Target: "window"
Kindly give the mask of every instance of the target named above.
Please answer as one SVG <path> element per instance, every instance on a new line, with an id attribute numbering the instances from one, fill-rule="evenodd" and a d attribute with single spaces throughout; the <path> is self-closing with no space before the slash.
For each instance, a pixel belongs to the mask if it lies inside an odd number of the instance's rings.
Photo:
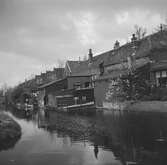
<path id="1" fill-rule="evenodd" d="M 90 84 L 89 82 L 85 82 L 85 88 L 88 88 Z"/>
<path id="2" fill-rule="evenodd" d="M 160 72 L 156 72 L 156 78 L 160 78 Z"/>
<path id="3" fill-rule="evenodd" d="M 37 84 L 42 84 L 42 78 L 38 78 L 36 81 Z"/>
<path id="4" fill-rule="evenodd" d="M 79 97 L 74 97 L 74 103 L 77 104 L 79 99 Z"/>
<path id="5" fill-rule="evenodd" d="M 167 87 L 167 71 L 157 71 L 156 73 L 155 71 L 156 85 L 158 87 Z"/>
<path id="6" fill-rule="evenodd" d="M 101 75 L 103 75 L 104 71 L 104 62 L 103 62 L 99 64 L 100 74 Z"/>
<path id="7" fill-rule="evenodd" d="M 167 72 L 166 71 L 162 71 L 162 75 L 161 73 L 162 77 L 167 77 Z"/>
<path id="8" fill-rule="evenodd" d="M 167 87 L 167 77 L 163 77 L 159 78 L 159 86 L 162 87 Z"/>
<path id="9" fill-rule="evenodd" d="M 85 102 L 86 102 L 86 98 L 87 100 L 86 96 L 82 96 L 82 101 Z"/>
<path id="10" fill-rule="evenodd" d="M 80 82 L 75 82 L 74 85 L 73 85 L 75 89 L 80 89 L 81 85 Z"/>

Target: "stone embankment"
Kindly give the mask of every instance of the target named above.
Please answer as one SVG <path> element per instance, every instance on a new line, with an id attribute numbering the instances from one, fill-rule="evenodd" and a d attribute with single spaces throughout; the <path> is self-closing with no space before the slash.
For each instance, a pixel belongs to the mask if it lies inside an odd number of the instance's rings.
<path id="1" fill-rule="evenodd" d="M 126 110 L 130 111 L 145 112 L 167 112 L 167 101 L 134 101 L 136 102 L 132 101 L 128 101 L 124 102 L 114 103 L 110 102 L 106 103 L 106 101 L 103 105 L 103 106 L 105 109 L 110 111 L 111 110 Z"/>
<path id="2" fill-rule="evenodd" d="M 15 141 L 15 140 L 20 138 L 21 134 L 21 129 L 20 125 L 9 116 L 8 115 L 1 112 L 0 113 L 0 144 L 10 143 L 10 141 Z"/>
<path id="3" fill-rule="evenodd" d="M 135 103 L 130 105 L 130 106 L 127 107 L 128 110 L 133 111 L 137 111 L 152 112 L 167 112 L 167 101 L 140 101 L 142 102 L 138 101 L 140 102 L 135 102 Z"/>

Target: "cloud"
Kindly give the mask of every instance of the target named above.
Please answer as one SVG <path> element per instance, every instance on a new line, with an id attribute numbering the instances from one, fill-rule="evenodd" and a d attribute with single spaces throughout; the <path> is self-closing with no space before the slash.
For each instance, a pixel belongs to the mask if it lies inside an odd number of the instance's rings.
<path id="1" fill-rule="evenodd" d="M 128 22 L 129 18 L 129 12 L 125 11 L 123 12 L 120 14 L 120 13 L 116 15 L 116 19 L 118 23 L 119 24 L 123 24 Z"/>
<path id="2" fill-rule="evenodd" d="M 136 24 L 145 28 L 148 30 L 148 34 L 149 33 L 154 31 L 156 26 L 157 26 L 164 21 L 163 20 L 162 16 L 158 13 L 147 10 L 133 10 L 129 11 L 125 11 L 118 13 L 116 13 L 116 16 L 115 16 L 117 24 L 121 27 L 122 25 L 127 27 L 131 30 L 134 30 L 130 28 L 134 28 L 134 24 L 135 26 Z"/>
<path id="3" fill-rule="evenodd" d="M 136 24 L 147 28 L 149 33 L 153 32 L 155 27 L 163 21 L 166 14 L 167 0 L 140 0 L 142 1 L 135 0 L 131 1 L 127 0 L 116 0 L 118 1 L 107 0 L 60 0 L 0 0 L 0 56 L 5 62 L 0 67 L 7 72 L 1 72 L 1 82 L 5 81 L 10 83 L 20 81 L 27 77 L 33 73 L 40 73 L 40 70 L 44 70 L 47 65 L 47 67 L 56 65 L 57 60 L 61 59 L 65 60 L 70 59 L 77 59 L 86 55 L 89 48 L 93 48 L 95 53 L 105 51 L 112 49 L 115 40 L 119 40 L 122 44 L 125 43 L 133 32 L 135 23 Z M 8 65 L 7 60 L 13 68 L 12 70 L 8 69 Z M 19 65 L 17 65 L 17 61 L 21 61 Z M 5 75 L 10 75 L 10 77 Z"/>
<path id="4" fill-rule="evenodd" d="M 69 18 L 72 22 L 73 23 L 77 33 L 77 37 L 80 42 L 83 46 L 88 45 L 93 45 L 95 44 L 97 39 L 97 35 L 95 31 L 94 24 L 95 26 L 95 20 L 94 15 L 90 12 L 81 12 L 77 15 L 69 14 L 68 16 Z"/>
<path id="5" fill-rule="evenodd" d="M 0 58 L 1 56 L 0 65 L 0 73 L 1 77 L 0 80 L 0 84 L 2 84 L 5 82 L 12 86 L 16 84 L 18 84 L 18 82 L 22 82 L 26 79 L 28 79 L 36 74 L 41 73 L 39 72 L 45 71 L 54 67 L 46 64 L 44 65 L 43 65 L 37 60 L 35 60 L 31 58 L 25 57 L 21 55 L 11 53 L 1 52 L 0 53 Z M 4 81 L 5 80 L 7 81 Z"/>

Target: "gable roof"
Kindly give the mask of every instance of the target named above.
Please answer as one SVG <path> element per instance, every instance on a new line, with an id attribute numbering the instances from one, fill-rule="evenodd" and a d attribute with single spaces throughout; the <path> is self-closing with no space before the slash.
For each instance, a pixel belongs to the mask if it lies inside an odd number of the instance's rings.
<path id="1" fill-rule="evenodd" d="M 52 81 L 42 85 L 37 88 L 39 89 L 43 89 L 47 87 L 52 86 L 54 84 L 65 81 L 67 80 L 68 82 L 69 78 L 83 77 L 91 77 L 91 75 L 82 75 L 76 76 L 78 75 L 74 76 L 68 76 L 62 79 Z"/>
<path id="2" fill-rule="evenodd" d="M 44 84 L 38 87 L 39 91 L 41 89 L 43 89 L 47 87 L 51 86 L 56 83 L 59 82 L 66 80 L 68 78 L 62 78 L 64 79 L 55 80 Z"/>
<path id="3" fill-rule="evenodd" d="M 96 70 L 99 66 L 100 63 L 105 62 L 110 54 L 109 51 L 93 57 L 91 63 L 89 60 L 83 61 L 67 61 L 67 68 L 68 66 L 70 73 L 71 71 L 71 75 L 89 75 L 96 74 Z M 91 67 L 91 72 L 90 70 Z"/>
<path id="4" fill-rule="evenodd" d="M 167 68 L 167 61 L 163 61 L 165 62 L 160 62 L 156 64 L 152 64 L 151 71 L 155 71 L 166 70 Z"/>

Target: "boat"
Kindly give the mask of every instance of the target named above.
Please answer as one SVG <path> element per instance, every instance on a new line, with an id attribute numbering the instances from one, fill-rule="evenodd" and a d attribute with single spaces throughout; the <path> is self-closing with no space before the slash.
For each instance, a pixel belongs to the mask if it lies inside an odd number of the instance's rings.
<path id="1" fill-rule="evenodd" d="M 45 107 L 45 111 L 50 110 L 60 112 L 70 113 L 87 114 L 94 114 L 96 111 L 95 101 L 93 95 L 93 88 L 84 88 L 80 89 L 73 89 L 72 91 L 70 90 L 68 94 L 67 91 L 64 91 L 61 93 L 62 95 L 55 96 L 57 104 L 56 106 L 52 106 L 52 105 L 48 103 Z"/>
<path id="2" fill-rule="evenodd" d="M 44 106 L 45 110 L 55 110 L 59 112 L 78 113 L 84 113 L 91 114 L 91 113 L 96 111 L 95 105 L 94 90 L 94 86 L 92 80 L 92 75 L 81 75 L 77 76 L 67 76 L 66 78 L 54 81 L 43 85 L 38 88 L 39 105 L 42 107 Z"/>

